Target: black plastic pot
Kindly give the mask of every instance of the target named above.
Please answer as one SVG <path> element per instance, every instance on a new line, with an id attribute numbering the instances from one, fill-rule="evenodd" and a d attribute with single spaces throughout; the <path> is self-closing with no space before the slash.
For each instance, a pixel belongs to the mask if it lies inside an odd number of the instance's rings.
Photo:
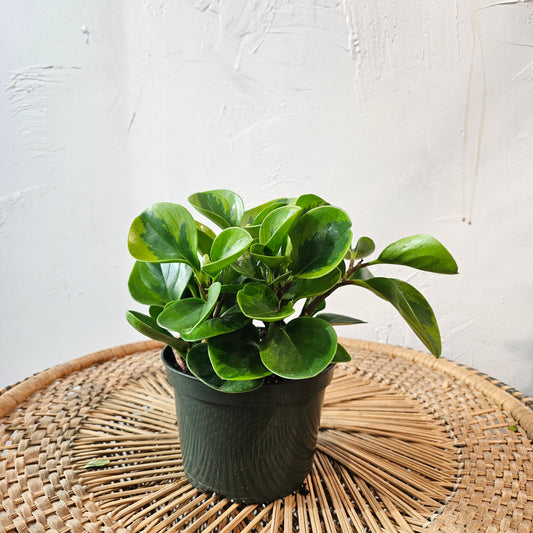
<path id="1" fill-rule="evenodd" d="M 207 386 L 193 376 L 187 375 L 174 367 L 174 356 L 171 348 L 167 346 L 162 350 L 162 357 L 170 384 L 174 387 L 176 407 L 184 471 L 189 481 L 200 490 L 218 493 L 238 502 L 249 503 L 259 503 L 268 502 L 287 495 L 299 488 L 311 469 L 315 450 L 325 389 L 333 375 L 333 364 L 318 376 L 309 379 L 265 384 L 255 391 L 235 394 L 219 392 Z"/>

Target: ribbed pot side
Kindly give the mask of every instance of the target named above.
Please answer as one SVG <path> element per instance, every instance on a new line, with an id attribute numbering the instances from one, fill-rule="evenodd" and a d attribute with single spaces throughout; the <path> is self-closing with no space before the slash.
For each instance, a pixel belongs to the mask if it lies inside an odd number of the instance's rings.
<path id="1" fill-rule="evenodd" d="M 170 384 L 174 387 L 176 408 L 183 463 L 186 476 L 193 485 L 202 491 L 215 492 L 235 501 L 246 503 L 265 503 L 287 495 L 299 488 L 311 469 L 318 432 L 325 389 L 333 375 L 333 364 L 317 376 L 309 379 L 265 384 L 255 391 L 235 394 L 219 392 L 207 386 L 195 377 L 182 373 L 172 365 L 174 358 L 171 347 L 166 346 L 162 353 L 162 357 Z"/>

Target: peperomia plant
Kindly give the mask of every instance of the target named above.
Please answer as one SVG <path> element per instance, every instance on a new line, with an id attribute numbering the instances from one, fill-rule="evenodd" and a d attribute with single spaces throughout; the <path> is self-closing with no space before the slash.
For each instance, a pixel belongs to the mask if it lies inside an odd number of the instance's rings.
<path id="1" fill-rule="evenodd" d="M 434 314 L 426 299 L 412 285 L 397 279 L 372 276 L 369 269 L 372 265 L 389 263 L 444 274 L 457 274 L 457 264 L 441 242 L 427 235 L 415 235 L 390 244 L 373 260 L 365 259 L 375 251 L 373 240 L 361 236 L 352 247 L 351 220 L 346 212 L 311 194 L 298 197 L 277 199 L 245 211 L 241 196 L 229 190 L 214 190 L 194 194 L 188 199 L 195 209 L 220 228 L 219 234 L 194 219 L 186 208 L 173 203 L 157 203 L 142 212 L 132 223 L 128 243 L 130 253 L 137 260 L 129 278 L 129 290 L 134 300 L 149 306 L 149 315 L 127 311 L 127 319 L 132 326 L 147 336 L 171 345 L 177 353 L 178 364 L 211 387 L 227 392 L 246 392 L 260 387 L 267 376 L 275 375 L 290 379 L 304 379 L 317 375 L 330 364 L 349 360 L 349 355 L 339 343 L 333 326 L 361 323 L 357 318 L 325 312 L 326 298 L 342 286 L 361 286 L 392 304 L 432 354 L 438 357 L 441 352 L 440 334 Z"/>

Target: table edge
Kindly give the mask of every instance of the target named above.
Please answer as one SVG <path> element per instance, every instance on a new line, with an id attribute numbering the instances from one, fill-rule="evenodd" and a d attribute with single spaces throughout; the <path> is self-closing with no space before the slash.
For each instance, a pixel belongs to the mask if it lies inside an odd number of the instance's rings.
<path id="1" fill-rule="evenodd" d="M 163 343 L 157 341 L 147 340 L 126 344 L 105 349 L 90 353 L 60 364 L 38 373 L 6 389 L 0 396 L 0 418 L 6 416 L 12 411 L 21 403 L 32 394 L 46 387 L 55 381 L 72 373 L 83 369 L 112 359 L 124 357 L 137 352 L 155 349 L 163 347 Z"/>
<path id="2" fill-rule="evenodd" d="M 460 381 L 494 401 L 498 406 L 509 414 L 525 431 L 529 439 L 533 441 L 533 411 L 528 405 L 533 405 L 533 400 L 519 393 L 519 398 L 514 397 L 511 392 L 518 393 L 515 389 L 477 370 L 444 358 L 436 358 L 426 353 L 403 347 L 362 340 L 340 338 L 341 343 L 347 348 L 356 349 L 362 349 L 368 351 L 377 351 L 401 358 L 410 362 L 428 367 Z"/>

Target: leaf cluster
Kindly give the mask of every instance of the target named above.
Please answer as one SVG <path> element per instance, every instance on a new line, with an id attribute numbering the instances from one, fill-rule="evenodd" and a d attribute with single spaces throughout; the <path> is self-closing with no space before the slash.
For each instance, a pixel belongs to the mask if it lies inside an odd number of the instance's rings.
<path id="1" fill-rule="evenodd" d="M 246 392 L 260 387 L 266 377 L 273 374 L 288 379 L 305 379 L 315 376 L 332 363 L 349 360 L 349 356 L 338 342 L 334 326 L 361 323 L 356 318 L 324 312 L 327 297 L 342 286 L 361 286 L 392 304 L 432 354 L 440 356 L 441 343 L 438 325 L 430 305 L 414 287 L 398 279 L 372 276 L 369 266 L 386 263 L 446 274 L 457 273 L 457 263 L 440 242 L 428 235 L 414 235 L 390 244 L 372 261 L 365 259 L 375 252 L 374 241 L 362 235 L 352 246 L 352 222 L 346 212 L 311 194 L 293 198 L 278 198 L 246 211 L 240 195 L 223 189 L 197 193 L 189 197 L 190 204 L 218 228 L 218 233 L 196 220 L 185 207 L 171 203 L 156 203 L 142 212 L 132 223 L 128 238 L 128 250 L 136 260 L 128 284 L 131 295 L 138 302 L 149 306 L 148 314 L 128 310 L 126 317 L 130 324 L 143 334 L 171 345 L 179 355 L 181 363 L 208 386 L 227 392 Z"/>

